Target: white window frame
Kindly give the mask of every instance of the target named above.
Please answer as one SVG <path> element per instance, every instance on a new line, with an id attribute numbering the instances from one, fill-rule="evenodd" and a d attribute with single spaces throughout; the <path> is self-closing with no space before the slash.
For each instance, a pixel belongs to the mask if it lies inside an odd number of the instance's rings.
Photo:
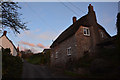
<path id="1" fill-rule="evenodd" d="M 71 54 L 71 47 L 67 48 L 67 55 L 70 56 Z"/>
<path id="2" fill-rule="evenodd" d="M 58 52 L 55 53 L 55 58 L 58 58 Z"/>
<path id="3" fill-rule="evenodd" d="M 86 36 L 90 36 L 90 32 L 89 28 L 85 27 L 83 27 L 83 34 Z M 84 33 L 85 32 L 87 33 Z"/>

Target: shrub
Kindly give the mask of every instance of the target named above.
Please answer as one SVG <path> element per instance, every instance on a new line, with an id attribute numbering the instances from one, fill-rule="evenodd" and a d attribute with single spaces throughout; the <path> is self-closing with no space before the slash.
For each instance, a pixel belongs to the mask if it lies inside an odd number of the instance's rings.
<path id="1" fill-rule="evenodd" d="M 50 62 L 50 58 L 49 54 L 45 54 L 39 53 L 40 54 L 35 54 L 26 59 L 27 61 L 33 64 L 48 64 L 49 66 Z"/>
<path id="2" fill-rule="evenodd" d="M 22 62 L 21 58 L 13 56 L 10 54 L 10 49 L 2 49 L 2 76 L 3 80 L 5 78 L 21 78 L 22 70 Z"/>

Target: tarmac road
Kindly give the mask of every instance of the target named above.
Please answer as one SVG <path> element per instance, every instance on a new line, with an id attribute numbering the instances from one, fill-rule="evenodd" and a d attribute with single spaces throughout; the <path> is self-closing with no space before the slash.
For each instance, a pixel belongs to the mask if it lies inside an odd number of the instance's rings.
<path id="1" fill-rule="evenodd" d="M 66 76 L 60 74 L 56 74 L 52 71 L 46 66 L 42 65 L 37 65 L 31 64 L 26 61 L 24 61 L 23 66 L 23 71 L 22 76 L 23 80 L 25 78 L 68 78 L 70 77 Z"/>
<path id="2" fill-rule="evenodd" d="M 51 73 L 50 70 L 47 69 L 46 66 L 35 65 L 31 64 L 26 61 L 24 61 L 23 65 L 23 69 L 22 78 L 53 78 L 54 76 L 53 77 Z"/>

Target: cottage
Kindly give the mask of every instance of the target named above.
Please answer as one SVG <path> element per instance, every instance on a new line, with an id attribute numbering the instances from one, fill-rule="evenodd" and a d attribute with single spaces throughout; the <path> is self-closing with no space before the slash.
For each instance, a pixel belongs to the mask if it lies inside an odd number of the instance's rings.
<path id="1" fill-rule="evenodd" d="M 75 16 L 74 18 L 73 16 L 73 24 L 69 27 L 63 32 L 58 36 L 58 37 L 53 43 L 50 47 L 51 49 L 51 66 L 62 66 L 62 67 L 66 66 L 66 64 L 69 60 L 70 59 L 78 59 L 88 53 L 91 55 L 96 52 L 97 48 L 97 44 L 99 44 L 99 43 L 104 41 L 105 40 L 110 38 L 110 36 L 106 31 L 101 25 L 97 23 L 96 15 L 92 5 L 90 4 L 89 3 L 88 10 L 88 14 L 87 14 L 79 19 L 77 21 Z"/>
<path id="2" fill-rule="evenodd" d="M 12 55 L 15 56 L 17 55 L 17 50 L 15 46 L 14 45 L 11 40 L 8 40 L 10 39 L 6 36 L 7 32 L 8 31 L 4 31 L 3 35 L 0 37 L 0 46 L 4 48 L 5 49 L 6 48 L 10 48 L 11 52 Z"/>

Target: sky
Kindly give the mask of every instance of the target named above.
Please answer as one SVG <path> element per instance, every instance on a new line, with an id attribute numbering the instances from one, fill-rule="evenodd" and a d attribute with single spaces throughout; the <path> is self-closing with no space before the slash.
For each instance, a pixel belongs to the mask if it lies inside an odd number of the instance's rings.
<path id="1" fill-rule="evenodd" d="M 56 38 L 66 29 L 72 24 L 72 17 L 75 16 L 76 16 L 78 20 L 80 18 L 88 13 L 88 5 L 91 4 L 92 4 L 97 18 L 97 22 L 104 27 L 107 32 L 112 36 L 116 35 L 116 18 L 118 11 L 118 3 L 116 2 L 64 2 L 58 1 L 60 2 L 19 2 L 19 5 L 21 8 L 18 12 L 22 14 L 21 17 L 20 17 L 23 22 L 27 22 L 27 27 L 31 30 L 26 31 L 22 31 L 21 29 L 21 34 L 17 34 L 15 35 L 12 31 L 8 31 L 7 37 L 8 36 L 10 40 L 12 40 L 16 47 L 17 47 L 19 43 L 20 49 L 20 50 L 29 49 L 30 49 L 34 52 L 40 52 L 45 48 L 49 48 L 49 47 Z"/>

